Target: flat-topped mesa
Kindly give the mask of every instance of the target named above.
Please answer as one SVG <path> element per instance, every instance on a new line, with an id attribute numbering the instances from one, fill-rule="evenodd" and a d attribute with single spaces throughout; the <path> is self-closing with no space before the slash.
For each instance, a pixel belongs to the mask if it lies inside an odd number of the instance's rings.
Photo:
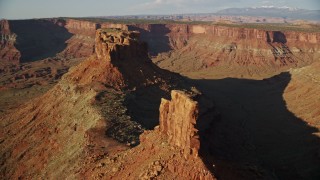
<path id="1" fill-rule="evenodd" d="M 95 52 L 98 59 L 104 59 L 108 61 L 112 61 L 112 63 L 118 62 L 119 60 L 123 60 L 134 57 L 145 58 L 147 54 L 147 50 L 146 47 L 143 47 L 143 43 L 139 42 L 140 33 L 136 31 L 130 31 L 113 28 L 109 28 L 105 29 L 99 29 L 96 33 Z"/>
<path id="2" fill-rule="evenodd" d="M 88 60 L 83 62 L 76 70 L 71 72 L 68 77 L 70 77 L 76 81 L 80 85 L 86 85 L 93 82 L 100 82 L 107 86 L 117 89 L 132 88 L 140 87 L 162 82 L 162 79 L 167 78 L 172 78 L 172 76 L 168 77 L 165 71 L 154 65 L 148 55 L 147 47 L 145 43 L 139 41 L 139 32 L 116 29 L 99 29 L 96 31 L 95 44 L 95 56 L 90 57 Z"/>
<path id="3" fill-rule="evenodd" d="M 65 23 L 65 27 L 70 33 L 75 34 L 87 36 L 90 36 L 94 38 L 95 34 L 95 32 L 100 26 L 100 24 L 92 22 L 82 20 L 68 19 L 67 19 Z"/>
<path id="4" fill-rule="evenodd" d="M 195 95 L 187 94 L 186 92 L 175 90 L 171 91 L 171 101 L 165 99 L 161 99 L 160 110 L 160 132 L 168 136 L 168 140 L 170 144 L 181 148 L 186 159 L 190 154 L 198 157 L 198 152 L 200 148 L 200 138 L 198 132 L 197 125 L 200 115 L 200 110 L 199 103 L 193 99 Z"/>

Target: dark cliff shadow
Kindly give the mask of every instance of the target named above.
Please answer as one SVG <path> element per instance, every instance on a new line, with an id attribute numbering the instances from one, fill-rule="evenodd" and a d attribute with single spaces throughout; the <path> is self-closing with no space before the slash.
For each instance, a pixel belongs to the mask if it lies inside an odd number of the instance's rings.
<path id="1" fill-rule="evenodd" d="M 144 86 L 134 88 L 134 90 L 130 90 L 126 95 L 124 103 L 127 108 L 127 114 L 131 117 L 133 121 L 137 122 L 142 125 L 142 127 L 146 129 L 151 130 L 155 128 L 155 126 L 159 125 L 159 109 L 161 102 L 162 97 L 166 99 L 171 99 L 171 90 L 181 90 L 183 89 L 190 90 L 190 86 L 187 81 L 178 74 L 162 69 L 151 63 L 151 60 L 149 60 L 151 66 L 148 68 L 156 70 L 153 72 L 158 72 L 154 75 L 157 77 L 161 77 L 165 79 L 166 83 L 159 83 L 151 84 Z M 167 83 L 170 84 L 169 86 L 165 85 Z M 145 69 L 144 67 L 140 69 Z"/>
<path id="2" fill-rule="evenodd" d="M 66 28 L 48 20 L 15 20 L 9 21 L 10 25 L 10 28 L 13 33 L 17 34 L 17 40 L 15 46 L 21 53 L 21 57 L 20 62 L 29 62 L 46 58 L 56 56 L 56 54 L 62 51 L 66 48 L 67 44 L 65 43 L 73 34 L 69 33 Z"/>
<path id="3" fill-rule="evenodd" d="M 287 43 L 287 40 L 285 34 L 279 31 L 275 31 L 273 35 L 273 42 L 283 43 L 283 44 Z"/>
<path id="4" fill-rule="evenodd" d="M 286 46 L 287 40 L 285 34 L 279 31 L 275 31 L 274 33 L 273 31 L 273 36 L 271 39 L 269 32 L 266 32 L 267 42 L 271 48 L 271 50 L 276 61 L 279 59 L 283 64 L 286 64 L 288 62 L 294 62 L 294 59 L 293 54 L 287 45 Z M 279 50 L 280 49 L 282 50 Z"/>
<path id="5" fill-rule="evenodd" d="M 280 31 L 277 31 L 273 32 L 273 34 L 272 39 L 268 31 L 266 32 L 267 42 L 270 43 L 279 43 L 286 44 L 287 42 L 287 40 L 285 34 Z"/>
<path id="6" fill-rule="evenodd" d="M 140 42 L 136 45 L 140 48 L 133 51 L 135 52 L 129 51 L 126 47 L 120 48 L 115 52 L 111 52 L 111 56 L 113 60 L 113 65 L 119 69 L 127 86 L 123 89 L 127 92 L 124 103 L 127 108 L 127 113 L 132 119 L 132 120 L 141 124 L 143 128 L 151 130 L 152 129 L 159 124 L 159 109 L 162 98 L 170 99 L 170 90 L 175 89 L 187 89 L 190 87 L 185 82 L 184 78 L 178 74 L 161 68 L 155 65 L 150 58 L 148 54 L 148 45 L 144 42 Z"/>
<path id="7" fill-rule="evenodd" d="M 125 103 L 128 109 L 127 113 L 132 119 L 140 124 L 146 129 L 150 130 L 154 129 L 155 126 L 159 125 L 159 109 L 161 101 L 161 97 L 162 98 L 170 99 L 170 94 L 167 92 L 161 89 L 156 85 L 154 86 L 149 86 L 144 88 L 140 88 L 126 96 Z"/>
<path id="8" fill-rule="evenodd" d="M 304 121 L 300 119 L 287 109 L 285 101 L 283 97 L 284 91 L 291 79 L 290 73 L 281 73 L 281 74 L 265 80 L 252 80 L 228 78 L 219 80 L 190 80 L 199 87 L 202 92 L 211 97 L 219 110 L 221 114 L 220 120 L 214 120 L 206 131 L 200 130 L 201 148 L 200 155 L 209 169 L 211 170 L 218 179 L 320 179 L 320 142 L 318 137 L 314 135 L 318 130 L 310 126 Z"/>
<path id="9" fill-rule="evenodd" d="M 155 56 L 159 54 L 160 53 L 167 52 L 171 50 L 169 38 L 166 34 L 170 33 L 170 29 L 165 26 L 167 25 L 163 24 L 149 24 L 150 28 L 149 31 L 134 25 L 130 25 L 128 26 L 128 30 L 133 31 L 139 31 L 140 33 L 140 39 L 141 41 L 145 41 L 148 45 L 149 53 L 151 56 Z"/>
<path id="10" fill-rule="evenodd" d="M 269 43 L 273 42 L 272 41 L 269 33 L 267 30 L 266 35 L 268 44 Z"/>

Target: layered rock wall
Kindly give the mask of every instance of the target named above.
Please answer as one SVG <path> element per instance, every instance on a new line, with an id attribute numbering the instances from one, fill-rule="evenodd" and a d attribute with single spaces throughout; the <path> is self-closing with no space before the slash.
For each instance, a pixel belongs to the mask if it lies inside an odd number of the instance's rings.
<path id="1" fill-rule="evenodd" d="M 78 34 L 85 35 L 93 37 L 95 36 L 95 32 L 99 27 L 100 29 L 100 25 L 96 23 L 87 21 L 77 20 L 72 19 L 68 19 L 66 22 L 65 28 L 68 29 L 69 32 L 73 34 Z"/>
<path id="2" fill-rule="evenodd" d="M 266 42 L 270 40 L 272 41 L 270 42 L 277 42 L 277 38 L 280 33 L 285 39 L 286 37 L 286 43 L 303 42 L 314 44 L 318 43 L 320 40 L 320 33 L 299 32 L 289 31 L 269 31 L 249 28 L 227 27 L 210 25 L 190 25 L 189 29 L 191 29 L 191 33 L 194 34 L 205 34 L 209 36 L 225 37 L 230 38 L 245 39 L 250 40 L 261 39 L 261 40 Z"/>
<path id="3" fill-rule="evenodd" d="M 320 55 L 320 33 L 291 31 L 269 31 L 258 29 L 234 27 L 230 27 L 211 25 L 180 25 L 179 30 L 173 31 L 170 30 L 170 25 L 166 25 L 168 32 L 161 39 L 167 39 L 170 43 L 174 40 L 181 42 L 182 46 L 175 46 L 171 43 L 169 49 L 174 50 L 159 54 L 154 58 L 154 62 L 163 68 L 180 73 L 192 73 L 202 71 L 207 74 L 216 74 L 220 77 L 222 73 L 234 77 L 255 77 L 259 78 L 267 75 L 274 74 L 287 70 L 291 68 L 300 67 L 307 65 L 319 59 Z"/>
<path id="4" fill-rule="evenodd" d="M 37 60 L 58 54 L 62 57 L 73 58 L 87 57 L 94 54 L 95 32 L 98 28 L 116 28 L 124 30 L 135 30 L 140 32 L 141 36 L 141 40 L 147 42 L 148 46 L 148 51 L 153 57 L 165 53 L 174 53 L 178 50 L 178 56 L 187 55 L 181 59 L 187 59 L 186 65 L 181 67 L 194 71 L 198 69 L 202 69 L 214 66 L 230 66 L 230 64 L 237 66 L 263 67 L 262 71 L 267 71 L 267 69 L 279 69 L 279 67 L 294 67 L 308 64 L 318 57 L 314 54 L 319 53 L 319 45 L 320 33 L 285 31 L 269 31 L 247 28 L 219 26 L 215 25 L 170 24 L 130 24 L 130 25 L 114 23 L 99 23 L 73 19 L 41 19 L 38 20 L 8 21 L 2 21 L 1 29 L 2 39 L 15 39 L 8 33 L 10 30 L 17 35 L 18 47 L 16 49 L 11 45 L 2 43 L 2 59 L 9 61 L 16 59 L 22 59 L 22 61 Z M 254 73 L 262 70 L 258 69 L 250 70 L 250 74 Z M 13 25 L 14 29 L 9 28 L 9 24 Z M 171 70 L 176 70 L 181 71 L 176 67 Z M 165 57 L 161 61 L 169 58 Z M 190 69 L 188 63 L 192 65 Z M 29 43 L 34 41 L 38 43 Z M 197 60 L 188 60 L 193 58 Z M 55 49 L 49 48 L 50 47 L 55 47 Z"/>
<path id="5" fill-rule="evenodd" d="M 129 26 L 124 24 L 110 23 L 101 23 L 101 27 L 102 29 L 109 28 L 115 28 L 123 30 L 127 30 L 125 31 L 129 30 L 128 27 Z"/>
<path id="6" fill-rule="evenodd" d="M 87 21 L 68 19 L 66 22 L 64 27 L 73 35 L 71 38 L 66 41 L 67 47 L 60 53 L 59 54 L 64 57 L 79 58 L 83 57 L 87 57 L 93 54 L 94 52 L 95 35 L 95 31 L 99 28 L 100 28 L 100 24 Z"/>
<path id="7" fill-rule="evenodd" d="M 301 42 L 306 43 L 315 44 L 319 43 L 320 39 L 320 33 L 305 32 L 285 31 L 269 31 L 257 29 L 249 28 L 230 27 L 211 25 L 198 25 L 176 24 L 138 24 L 134 25 L 129 25 L 129 30 L 138 30 L 141 34 L 141 39 L 147 42 L 152 46 L 150 50 L 156 52 L 160 49 L 152 49 L 157 47 L 152 44 L 158 43 L 158 48 L 162 48 L 160 43 L 166 43 L 173 49 L 181 48 L 186 44 L 188 39 L 193 36 L 199 34 L 204 34 L 209 38 L 220 37 L 231 38 L 241 40 L 260 40 L 266 42 L 270 40 L 273 42 L 277 42 L 277 35 L 282 34 L 286 39 L 286 43 L 294 43 Z"/>

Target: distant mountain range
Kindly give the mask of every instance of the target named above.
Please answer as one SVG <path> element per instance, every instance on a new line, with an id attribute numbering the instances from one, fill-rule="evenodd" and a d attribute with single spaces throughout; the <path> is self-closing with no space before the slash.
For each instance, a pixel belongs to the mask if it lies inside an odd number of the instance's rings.
<path id="1" fill-rule="evenodd" d="M 289 19 L 295 19 L 312 20 L 319 21 L 320 19 L 320 10 L 310 10 L 287 7 L 263 6 L 261 7 L 240 8 L 230 8 L 218 11 L 216 14 L 224 15 L 237 16 L 253 16 L 278 17 Z"/>

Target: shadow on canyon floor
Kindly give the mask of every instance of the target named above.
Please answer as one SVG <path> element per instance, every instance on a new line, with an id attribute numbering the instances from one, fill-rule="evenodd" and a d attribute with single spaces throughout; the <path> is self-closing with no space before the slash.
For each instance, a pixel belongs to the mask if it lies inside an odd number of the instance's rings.
<path id="1" fill-rule="evenodd" d="M 29 62 L 56 56 L 56 54 L 62 51 L 66 48 L 67 44 L 65 43 L 73 34 L 69 33 L 67 29 L 54 23 L 50 21 L 44 20 L 27 20 L 29 21 L 21 20 L 10 21 L 10 27 L 13 33 L 17 34 L 17 41 L 15 45 L 17 49 L 21 52 L 21 62 Z"/>
<path id="2" fill-rule="evenodd" d="M 131 31 L 139 31 L 140 33 L 140 40 L 143 41 L 147 42 L 150 55 L 155 56 L 153 55 L 157 55 L 160 53 L 167 52 L 171 50 L 169 38 L 166 34 L 170 33 L 170 29 L 165 26 L 167 25 L 163 24 L 154 24 L 150 26 L 150 30 L 148 31 L 142 28 L 140 28 L 136 26 L 130 26 L 129 24 L 128 29 Z"/>
<path id="3" fill-rule="evenodd" d="M 284 92 L 291 79 L 290 73 L 282 73 L 266 80 L 255 80 L 228 78 L 217 80 L 207 80 L 203 79 L 191 80 L 191 84 L 195 84 L 202 92 L 211 98 L 222 116 L 219 120 L 214 120 L 210 128 L 205 131 L 200 131 L 201 147 L 200 156 L 204 161 L 208 168 L 220 179 L 320 179 L 320 140 L 314 133 L 318 133 L 318 129 L 311 127 L 304 121 L 300 119 L 287 109 L 285 101 L 283 97 Z M 129 114 L 138 122 L 148 129 L 151 129 L 158 124 L 159 115 L 158 110 L 161 97 L 169 96 L 164 92 L 161 93 L 157 87 L 151 87 L 151 89 L 144 89 L 133 94 L 134 101 L 127 99 L 130 103 Z"/>
<path id="4" fill-rule="evenodd" d="M 138 90 L 131 94 L 126 96 L 126 98 L 125 102 L 128 108 L 128 112 L 127 113 L 137 122 L 141 124 L 144 128 L 149 129 L 149 130 L 154 129 L 155 126 L 159 125 L 159 107 L 161 102 L 161 98 L 164 98 L 169 99 L 170 95 L 156 86 L 150 86 L 150 87 L 138 89 Z"/>
<path id="5" fill-rule="evenodd" d="M 217 107 L 221 113 L 221 120 L 213 122 L 210 130 L 201 133 L 201 156 L 209 169 L 220 179 L 320 179 L 320 157 L 319 150 L 320 140 L 313 133 L 318 132 L 317 129 L 307 125 L 303 120 L 298 118 L 291 112 L 287 109 L 285 100 L 283 98 L 284 91 L 291 79 L 290 73 L 281 73 L 281 74 L 261 81 L 229 78 L 218 80 L 192 80 L 202 91 L 213 99 Z"/>

